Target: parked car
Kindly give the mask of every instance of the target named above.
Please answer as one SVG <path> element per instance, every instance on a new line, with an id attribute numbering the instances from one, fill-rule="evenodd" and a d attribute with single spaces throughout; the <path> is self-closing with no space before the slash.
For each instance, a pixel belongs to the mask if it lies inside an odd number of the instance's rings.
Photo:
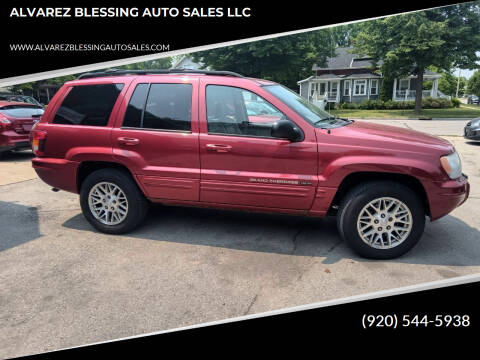
<path id="1" fill-rule="evenodd" d="M 6 151 L 30 148 L 29 135 L 33 125 L 42 115 L 44 111 L 40 106 L 25 103 L 15 102 L 0 101 L 0 155 Z"/>
<path id="2" fill-rule="evenodd" d="M 466 139 L 473 140 L 480 140 L 480 117 L 479 117 L 468 122 L 464 128 L 464 136 Z"/>
<path id="3" fill-rule="evenodd" d="M 475 95 L 469 95 L 467 98 L 467 103 L 470 104 L 474 104 L 478 105 L 479 103 L 479 97 Z"/>
<path id="4" fill-rule="evenodd" d="M 21 95 L 15 95 L 11 94 L 13 95 L 0 95 L 0 100 L 12 102 L 20 102 L 32 104 L 37 105 L 43 108 L 44 108 L 44 105 L 31 96 Z"/>
<path id="5" fill-rule="evenodd" d="M 173 71 L 123 71 L 85 74 L 63 85 L 53 98 L 40 122 L 36 124 L 30 138 L 36 157 L 31 161 L 39 177 L 52 187 L 79 194 L 82 211 L 89 223 L 102 232 L 116 234 L 132 231 L 145 219 L 150 202 L 156 203 L 293 214 L 319 217 L 336 214 L 340 236 L 359 254 L 365 257 L 383 259 L 397 257 L 409 251 L 418 241 L 423 233 L 426 215 L 432 220 L 440 219 L 467 200 L 470 186 L 462 170 L 459 156 L 451 143 L 443 139 L 407 129 L 338 118 L 318 108 L 292 91 L 274 82 L 244 77 L 235 73 L 177 69 Z M 255 97 L 261 99 L 282 115 L 269 122 L 250 122 L 245 100 Z"/>

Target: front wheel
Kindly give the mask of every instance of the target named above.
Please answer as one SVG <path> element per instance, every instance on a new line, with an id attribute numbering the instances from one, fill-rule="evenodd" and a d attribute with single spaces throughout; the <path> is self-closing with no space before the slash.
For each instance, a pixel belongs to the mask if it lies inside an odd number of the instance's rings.
<path id="1" fill-rule="evenodd" d="M 423 233 L 425 224 L 425 210 L 422 202 L 413 190 L 401 184 L 387 181 L 380 181 L 361 184 L 350 191 L 341 201 L 337 218 L 337 226 L 342 237 L 355 252 L 364 257 L 376 259 L 388 259 L 400 256 L 409 251 L 420 239 Z"/>
<path id="2" fill-rule="evenodd" d="M 101 169 L 92 173 L 86 178 L 81 187 L 80 196 L 80 202 L 83 213 L 88 222 L 100 231 L 111 234 L 119 234 L 128 232 L 139 226 L 146 216 L 148 209 L 148 202 L 143 195 L 131 177 L 124 172 L 116 169 Z"/>

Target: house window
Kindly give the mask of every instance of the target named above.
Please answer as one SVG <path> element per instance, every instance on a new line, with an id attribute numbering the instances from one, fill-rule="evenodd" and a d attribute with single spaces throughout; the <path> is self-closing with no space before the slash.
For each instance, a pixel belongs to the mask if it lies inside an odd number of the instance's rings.
<path id="1" fill-rule="evenodd" d="M 354 95 L 358 96 L 365 95 L 366 95 L 366 80 L 355 80 L 354 83 Z"/>
<path id="2" fill-rule="evenodd" d="M 404 91 L 409 89 L 409 79 L 400 79 L 399 86 L 399 90 Z"/>
<path id="3" fill-rule="evenodd" d="M 372 79 L 370 85 L 370 95 L 378 95 L 378 80 L 374 79 Z"/>
<path id="4" fill-rule="evenodd" d="M 350 80 L 344 82 L 344 96 L 350 96 L 350 92 L 351 82 Z"/>

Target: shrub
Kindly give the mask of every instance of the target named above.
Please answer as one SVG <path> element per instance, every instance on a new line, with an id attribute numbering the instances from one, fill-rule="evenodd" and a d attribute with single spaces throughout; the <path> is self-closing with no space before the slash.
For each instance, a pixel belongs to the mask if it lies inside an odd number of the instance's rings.
<path id="1" fill-rule="evenodd" d="M 422 107 L 427 109 L 430 108 L 438 109 L 439 108 L 449 108 L 454 107 L 454 103 L 450 100 L 442 98 L 434 98 L 428 97 L 422 100 Z"/>
<path id="2" fill-rule="evenodd" d="M 398 109 L 402 110 L 411 109 L 415 109 L 415 101 L 396 101 L 390 100 L 386 101 L 380 100 L 366 100 L 359 103 L 343 103 L 336 105 L 340 109 L 345 109 L 380 110 L 385 109 L 389 110 Z M 422 100 L 422 108 L 427 109 L 435 109 L 444 108 L 459 107 L 460 103 L 459 99 L 452 98 L 452 100 L 441 98 L 435 98 L 427 97 Z"/>

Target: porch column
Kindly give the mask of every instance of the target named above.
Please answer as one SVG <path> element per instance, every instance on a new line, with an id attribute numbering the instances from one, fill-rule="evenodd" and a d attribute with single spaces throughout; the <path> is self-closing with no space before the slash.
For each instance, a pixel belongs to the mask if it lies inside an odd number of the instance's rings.
<path id="1" fill-rule="evenodd" d="M 433 81 L 431 95 L 433 97 L 437 97 L 438 93 L 437 90 L 438 92 L 438 87 L 439 79 L 437 78 Z"/>
<path id="2" fill-rule="evenodd" d="M 396 94 L 397 82 L 397 78 L 394 78 L 393 89 L 393 100 L 396 100 Z"/>
<path id="3" fill-rule="evenodd" d="M 351 80 L 347 80 L 350 82 L 349 87 L 349 100 L 351 104 L 352 101 L 352 94 L 353 90 L 354 80 L 350 79 Z"/>
<path id="4" fill-rule="evenodd" d="M 308 82 L 307 97 L 307 98 L 310 102 L 312 100 L 311 97 L 311 86 L 312 84 L 309 80 Z"/>

